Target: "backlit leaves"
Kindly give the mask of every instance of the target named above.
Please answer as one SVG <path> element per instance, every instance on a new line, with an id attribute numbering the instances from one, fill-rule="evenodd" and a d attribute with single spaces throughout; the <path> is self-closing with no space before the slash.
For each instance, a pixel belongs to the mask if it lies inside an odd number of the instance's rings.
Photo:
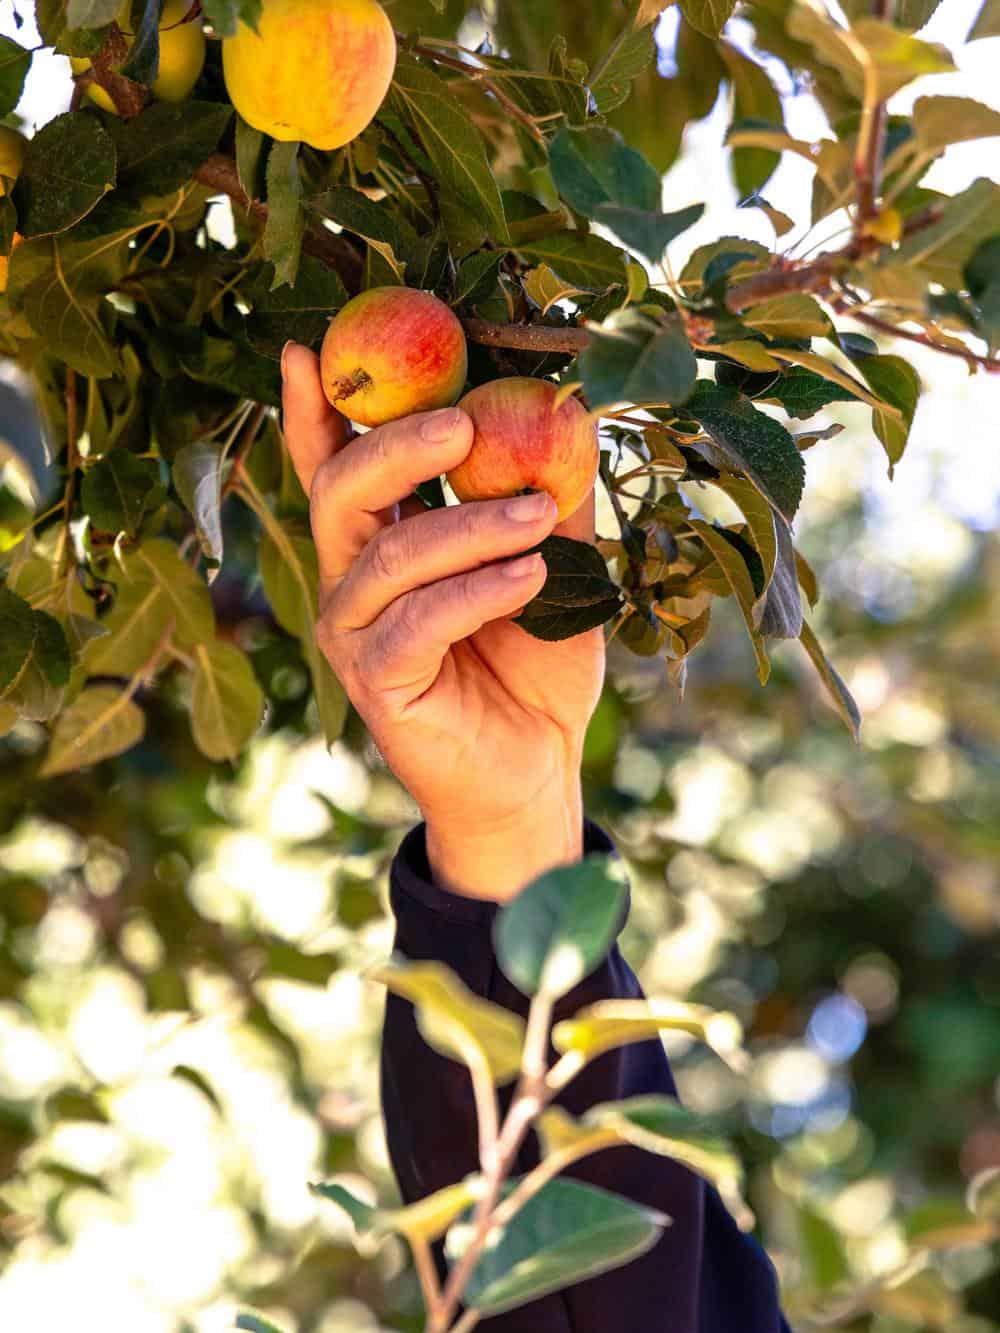
<path id="1" fill-rule="evenodd" d="M 31 64 L 31 53 L 7 36 L 0 35 L 0 117 L 8 115 L 17 104 L 20 98 L 26 76 Z"/>
<path id="2" fill-rule="evenodd" d="M 236 758 L 259 726 L 264 709 L 264 697 L 246 655 L 233 645 L 215 642 L 194 647 L 195 670 L 192 687 L 192 729 L 195 741 L 203 753 L 213 760 L 232 760 Z"/>
<path id="3" fill-rule="evenodd" d="M 54 729 L 46 758 L 41 770 L 42 775 L 50 777 L 91 765 L 129 749 L 142 738 L 145 728 L 144 714 L 125 690 L 115 686 L 102 684 L 86 688 L 60 717 Z"/>

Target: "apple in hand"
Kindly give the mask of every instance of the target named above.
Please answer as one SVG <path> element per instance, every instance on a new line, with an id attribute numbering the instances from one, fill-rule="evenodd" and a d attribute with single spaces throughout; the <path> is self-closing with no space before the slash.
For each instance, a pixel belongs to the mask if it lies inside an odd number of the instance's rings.
<path id="1" fill-rule="evenodd" d="M 461 501 L 506 497 L 531 490 L 546 491 L 556 502 L 560 521 L 568 517 L 583 503 L 593 487 L 598 468 L 599 450 L 596 428 L 585 408 L 572 396 L 556 406 L 557 386 L 548 380 L 517 377 L 493 381 L 474 388 L 458 404 L 473 421 L 474 435 L 471 450 L 463 462 L 446 475 L 453 490 Z"/>
<path id="2" fill-rule="evenodd" d="M 331 404 L 357 424 L 374 427 L 413 413 L 451 406 L 464 388 L 467 372 L 467 348 L 463 328 L 451 309 L 431 293 L 407 287 L 388 286 L 368 289 L 348 302 L 330 322 L 321 348 L 320 367 L 324 391 Z"/>

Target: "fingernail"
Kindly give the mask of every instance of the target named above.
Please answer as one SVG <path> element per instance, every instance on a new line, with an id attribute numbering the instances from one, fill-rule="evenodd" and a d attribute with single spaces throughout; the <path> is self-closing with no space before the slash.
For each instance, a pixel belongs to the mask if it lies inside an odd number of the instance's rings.
<path id="1" fill-rule="evenodd" d="M 502 572 L 507 578 L 524 580 L 537 575 L 541 558 L 539 554 L 533 553 L 502 564 Z"/>
<path id="2" fill-rule="evenodd" d="M 287 355 L 289 350 L 294 344 L 293 340 L 288 340 L 283 345 L 280 358 L 280 370 L 282 381 L 285 381 L 287 374 Z"/>
<path id="3" fill-rule="evenodd" d="M 421 427 L 420 434 L 425 441 L 436 443 L 444 442 L 453 434 L 460 417 L 460 411 L 456 406 L 438 412 L 426 419 Z"/>
<path id="4" fill-rule="evenodd" d="M 544 492 L 536 492 L 531 494 L 517 497 L 511 500 L 505 505 L 504 512 L 506 519 L 517 522 L 535 522 L 550 510 L 552 503 L 550 496 Z"/>

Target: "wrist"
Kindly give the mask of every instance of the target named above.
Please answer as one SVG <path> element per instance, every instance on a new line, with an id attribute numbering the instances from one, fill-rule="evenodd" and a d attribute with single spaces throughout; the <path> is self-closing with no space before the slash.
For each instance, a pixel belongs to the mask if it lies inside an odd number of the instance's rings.
<path id="1" fill-rule="evenodd" d="M 583 853 L 583 810 L 582 793 L 578 776 L 550 799 L 537 799 L 507 817 L 484 825 L 469 825 L 456 818 L 439 819 L 426 815 L 426 849 L 432 876 L 437 886 L 461 896 L 503 902 L 511 900 L 529 882 L 551 868 L 580 860 Z"/>

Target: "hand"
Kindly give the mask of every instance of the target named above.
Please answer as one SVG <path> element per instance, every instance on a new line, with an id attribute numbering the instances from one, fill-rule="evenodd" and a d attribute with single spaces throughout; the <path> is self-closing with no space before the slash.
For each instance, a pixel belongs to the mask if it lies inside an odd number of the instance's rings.
<path id="1" fill-rule="evenodd" d="M 593 541 L 593 500 L 557 527 L 555 502 L 540 494 L 429 510 L 413 494 L 415 486 L 455 467 L 471 449 L 472 423 L 457 407 L 398 420 L 352 440 L 350 426 L 324 399 L 314 353 L 290 343 L 283 357 L 285 438 L 301 484 L 309 496 L 320 574 L 319 643 L 390 767 L 416 800 L 426 820 L 428 856 L 435 879 L 445 888 L 471 896 L 504 900 L 543 870 L 581 856 L 582 806 L 579 770 L 585 729 L 601 692 L 605 645 L 601 629 L 553 645 L 533 638 L 510 620 L 541 589 L 546 575 L 540 555 L 515 557 L 553 532 Z"/>

